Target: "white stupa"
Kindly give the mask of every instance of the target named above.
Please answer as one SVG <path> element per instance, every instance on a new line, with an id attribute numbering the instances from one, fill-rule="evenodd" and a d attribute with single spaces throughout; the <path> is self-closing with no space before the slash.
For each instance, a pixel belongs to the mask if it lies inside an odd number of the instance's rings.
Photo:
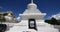
<path id="1" fill-rule="evenodd" d="M 31 0 L 31 2 L 32 3 L 28 4 L 27 8 L 24 12 L 23 14 L 19 14 L 20 17 L 21 15 L 21 19 L 22 18 L 20 23 L 16 24 L 11 28 L 10 29 L 10 30 L 6 32 L 59 32 L 58 29 L 55 29 L 54 26 L 53 26 L 49 24 L 44 22 L 44 19 L 43 19 L 46 14 L 47 13 L 41 13 L 37 7 L 37 6 L 34 2 L 33 4 L 33 0 Z"/>

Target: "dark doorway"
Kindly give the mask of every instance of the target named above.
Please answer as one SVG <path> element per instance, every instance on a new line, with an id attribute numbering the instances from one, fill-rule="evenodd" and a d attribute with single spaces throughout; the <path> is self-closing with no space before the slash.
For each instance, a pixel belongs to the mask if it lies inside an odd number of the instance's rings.
<path id="1" fill-rule="evenodd" d="M 28 25 L 29 23 L 29 29 L 33 29 L 37 30 L 36 26 L 36 22 L 35 19 L 29 19 Z"/>

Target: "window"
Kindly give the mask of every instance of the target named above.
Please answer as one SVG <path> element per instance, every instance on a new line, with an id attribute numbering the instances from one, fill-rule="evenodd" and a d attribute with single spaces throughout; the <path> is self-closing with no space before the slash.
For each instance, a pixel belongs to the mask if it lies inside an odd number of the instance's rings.
<path id="1" fill-rule="evenodd" d="M 29 19 L 28 25 L 29 23 L 28 27 L 29 25 L 29 29 L 33 29 L 37 30 L 36 27 L 36 23 L 35 19 Z"/>

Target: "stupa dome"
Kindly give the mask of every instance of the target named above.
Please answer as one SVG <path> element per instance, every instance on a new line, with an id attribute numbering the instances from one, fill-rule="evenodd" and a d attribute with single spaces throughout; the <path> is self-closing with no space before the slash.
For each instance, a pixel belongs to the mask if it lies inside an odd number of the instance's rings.
<path id="1" fill-rule="evenodd" d="M 28 4 L 28 8 L 37 8 L 37 5 L 32 1 L 34 0 L 32 0 L 30 4 Z"/>

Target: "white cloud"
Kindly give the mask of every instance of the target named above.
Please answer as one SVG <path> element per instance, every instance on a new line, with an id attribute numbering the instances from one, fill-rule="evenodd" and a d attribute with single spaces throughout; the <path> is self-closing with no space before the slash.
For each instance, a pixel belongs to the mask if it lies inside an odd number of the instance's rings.
<path id="1" fill-rule="evenodd" d="M 19 17 L 16 18 L 18 19 L 16 20 L 21 21 L 21 18 Z"/>
<path id="2" fill-rule="evenodd" d="M 60 19 L 60 13 L 54 15 L 53 14 L 50 18 L 54 17 L 55 18 L 58 20 Z"/>
<path id="3" fill-rule="evenodd" d="M 0 5 L 0 9 L 4 9 L 1 7 Z"/>

